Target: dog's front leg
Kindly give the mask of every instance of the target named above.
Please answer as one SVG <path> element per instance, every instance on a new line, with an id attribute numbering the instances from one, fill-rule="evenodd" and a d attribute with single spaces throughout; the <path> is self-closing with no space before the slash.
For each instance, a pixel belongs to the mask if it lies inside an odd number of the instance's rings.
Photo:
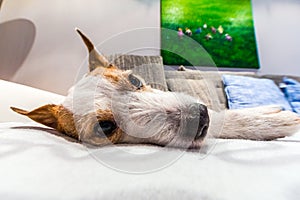
<path id="1" fill-rule="evenodd" d="M 274 139 L 292 135 L 300 129 L 300 118 L 297 114 L 290 111 L 282 111 L 280 107 L 274 106 L 267 106 L 263 107 L 249 108 L 243 109 L 227 110 L 222 112 L 218 112 L 210 111 L 210 115 L 211 121 L 209 132 L 212 136 L 219 138 L 238 139 L 263 140 L 272 140 Z M 219 128 L 215 129 L 214 127 L 219 126 Z"/>

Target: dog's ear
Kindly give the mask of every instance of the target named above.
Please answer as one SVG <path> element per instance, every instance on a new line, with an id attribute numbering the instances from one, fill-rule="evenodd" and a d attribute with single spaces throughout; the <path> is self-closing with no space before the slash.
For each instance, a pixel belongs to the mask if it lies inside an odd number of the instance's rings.
<path id="1" fill-rule="evenodd" d="M 60 105 L 48 104 L 31 111 L 26 111 L 18 108 L 12 107 L 10 108 L 14 111 L 22 115 L 24 115 L 35 121 L 44 125 L 55 129 L 69 136 L 77 139 L 78 137 L 73 120 L 73 116 L 72 115 L 68 110 L 61 106 Z"/>
<path id="2" fill-rule="evenodd" d="M 93 44 L 80 30 L 76 28 L 76 30 L 79 34 L 83 40 L 89 52 L 89 70 L 92 71 L 96 68 L 99 67 L 109 67 L 111 66 L 107 59 L 97 51 Z"/>
<path id="3" fill-rule="evenodd" d="M 10 108 L 14 111 L 22 115 L 24 115 L 37 122 L 45 125 L 52 128 L 57 129 L 58 129 L 57 109 L 57 105 L 49 104 L 36 109 L 32 111 L 26 111 L 18 108 L 12 107 Z"/>

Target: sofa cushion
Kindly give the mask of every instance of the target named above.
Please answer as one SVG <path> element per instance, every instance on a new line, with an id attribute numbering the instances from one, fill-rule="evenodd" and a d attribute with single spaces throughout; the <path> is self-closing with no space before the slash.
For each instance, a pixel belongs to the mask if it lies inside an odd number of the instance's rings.
<path id="1" fill-rule="evenodd" d="M 167 84 L 169 88 L 169 90 L 184 93 L 192 96 L 200 100 L 201 101 L 211 109 L 216 110 L 226 109 L 225 108 L 225 104 L 224 106 L 225 101 L 221 102 L 219 100 L 224 98 L 223 96 L 219 97 L 218 95 L 223 93 L 222 91 L 218 91 L 218 90 L 222 90 L 222 88 L 215 88 L 214 84 L 209 80 L 203 79 L 198 80 L 190 79 L 181 79 L 177 78 L 179 79 L 167 79 Z"/>
<path id="2" fill-rule="evenodd" d="M 229 75 L 223 75 L 223 80 L 225 88 L 225 92 L 227 96 L 229 109 L 233 109 L 246 108 L 267 105 L 276 105 L 281 106 L 285 110 L 292 110 L 288 102 L 285 98 L 284 95 L 272 80 L 268 79 L 257 78 L 241 76 Z"/>
<path id="3" fill-rule="evenodd" d="M 255 76 L 255 73 L 251 72 L 239 72 L 217 71 L 210 71 L 190 70 L 185 71 L 165 71 L 166 80 L 169 90 L 174 91 L 186 93 L 190 95 L 200 99 L 202 101 L 207 104 L 210 109 L 219 110 L 223 110 L 228 108 L 226 96 L 224 92 L 224 87 L 222 79 L 222 74 L 234 74 L 248 76 Z"/>
<path id="4" fill-rule="evenodd" d="M 300 84 L 297 80 L 290 78 L 284 77 L 283 80 L 284 85 L 283 90 L 294 112 L 300 114 Z"/>
<path id="5" fill-rule="evenodd" d="M 273 75 L 267 74 L 269 75 L 262 75 L 261 78 L 266 78 L 271 79 L 277 84 L 275 85 L 280 85 L 278 84 L 282 83 L 284 77 L 286 77 L 286 75 Z M 300 82 L 300 77 L 294 76 L 289 76 L 289 78 L 291 78 L 299 82 Z"/>
<path id="6" fill-rule="evenodd" d="M 197 70 L 190 70 L 188 71 L 165 71 L 167 85 L 170 91 L 177 92 L 181 92 L 195 97 L 204 102 L 210 109 L 217 110 L 222 110 L 227 108 L 227 101 L 223 89 L 223 85 L 220 74 L 217 72 L 205 72 Z"/>
<path id="7" fill-rule="evenodd" d="M 145 82 L 151 86 L 152 88 L 159 89 L 165 91 L 167 91 L 167 86 L 165 77 L 163 64 L 161 56 L 150 56 L 130 55 L 116 54 L 114 55 L 106 56 L 109 61 L 119 67 L 120 69 L 125 70 L 131 70 L 136 74 L 144 78 Z"/>

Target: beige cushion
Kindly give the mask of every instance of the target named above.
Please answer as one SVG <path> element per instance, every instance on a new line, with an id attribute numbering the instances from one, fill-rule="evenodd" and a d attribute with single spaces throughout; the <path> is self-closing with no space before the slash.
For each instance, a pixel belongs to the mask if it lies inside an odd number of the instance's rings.
<path id="1" fill-rule="evenodd" d="M 167 79 L 167 83 L 170 91 L 174 91 L 184 93 L 192 96 L 200 100 L 201 101 L 211 109 L 215 110 L 219 110 L 224 109 L 226 108 L 223 96 L 219 97 L 219 94 L 223 95 L 223 93 L 222 92 L 218 92 L 214 86 L 214 85 L 210 80 L 200 79 L 202 80 L 184 79 Z"/>
<path id="2" fill-rule="evenodd" d="M 228 72 L 210 71 L 190 70 L 185 71 L 165 71 L 166 81 L 167 81 L 167 85 L 170 91 L 182 92 L 188 94 L 197 98 L 204 102 L 210 109 L 217 110 L 222 110 L 228 108 L 226 96 L 224 92 L 224 86 L 222 80 L 222 74 L 232 74 L 250 76 L 255 76 L 255 73 L 251 72 Z"/>
<path id="3" fill-rule="evenodd" d="M 110 62 L 114 64 L 120 68 L 124 70 L 132 70 L 134 74 L 136 74 L 142 77 L 148 85 L 149 84 L 152 88 L 159 89 L 165 91 L 167 91 L 167 86 L 165 78 L 164 69 L 163 65 L 162 58 L 161 56 L 148 56 L 132 55 L 128 55 L 116 54 L 114 55 L 106 56 Z"/>

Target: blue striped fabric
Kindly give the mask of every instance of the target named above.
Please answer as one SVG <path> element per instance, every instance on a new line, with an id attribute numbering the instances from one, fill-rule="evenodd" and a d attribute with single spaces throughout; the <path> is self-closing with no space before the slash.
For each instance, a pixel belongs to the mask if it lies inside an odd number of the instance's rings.
<path id="1" fill-rule="evenodd" d="M 300 84 L 299 82 L 295 80 L 290 78 L 284 77 L 283 79 L 283 83 L 285 84 L 283 88 L 284 94 L 285 92 L 286 97 L 290 104 L 294 112 L 300 114 Z"/>
<path id="2" fill-rule="evenodd" d="M 285 98 L 284 94 L 281 91 L 272 80 L 268 79 L 256 78 L 243 76 L 229 75 L 223 75 L 223 81 L 225 89 L 225 92 L 227 96 L 229 109 L 251 108 L 252 107 L 271 105 L 281 106 L 285 110 L 292 110 L 292 109 L 289 103 Z"/>

